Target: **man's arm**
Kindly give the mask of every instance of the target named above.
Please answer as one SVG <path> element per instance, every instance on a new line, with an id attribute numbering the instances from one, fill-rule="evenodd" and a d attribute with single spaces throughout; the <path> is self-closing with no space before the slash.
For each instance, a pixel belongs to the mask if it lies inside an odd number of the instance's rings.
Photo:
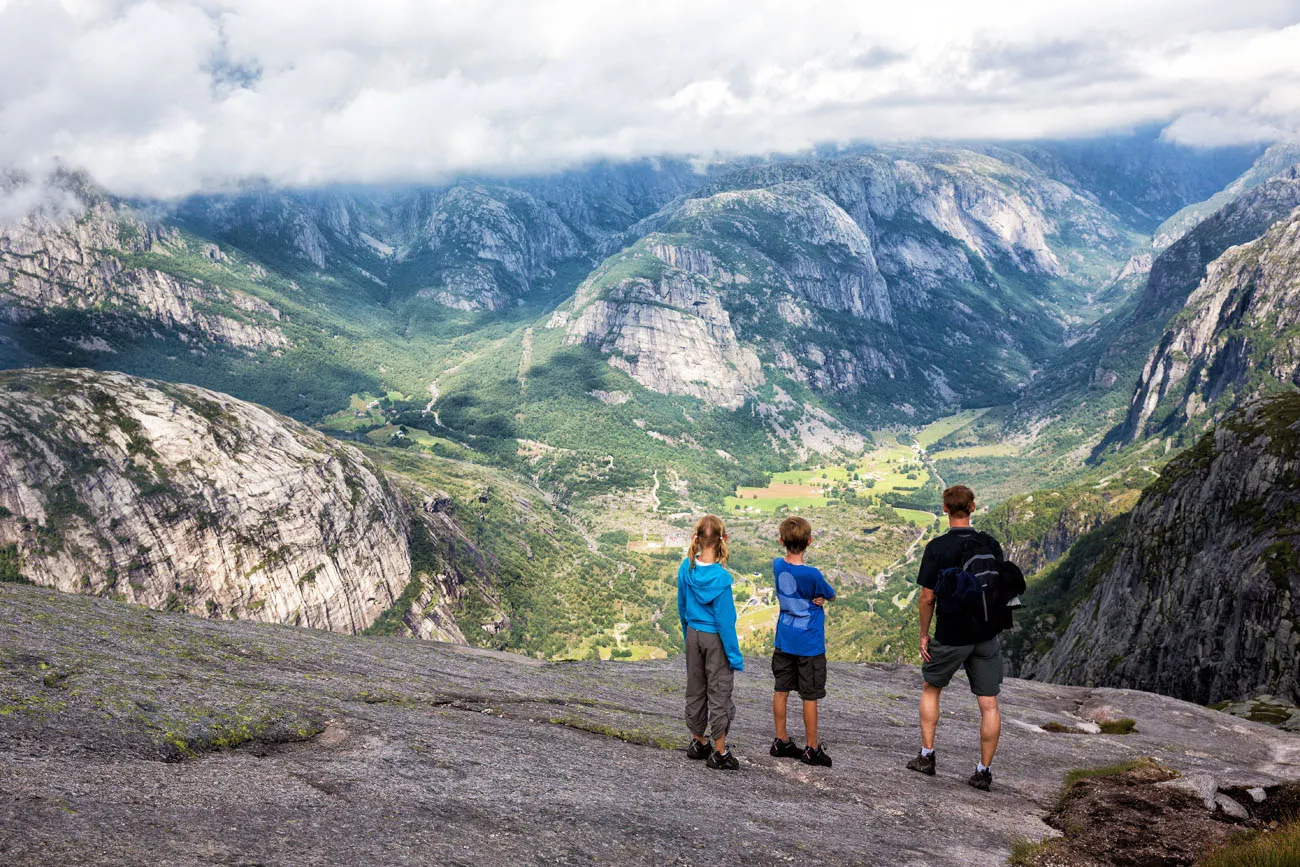
<path id="1" fill-rule="evenodd" d="M 927 588 L 922 588 L 919 601 L 920 629 L 920 651 L 922 659 L 927 662 L 931 660 L 928 648 L 930 637 L 930 626 L 935 606 L 936 597 L 934 590 Z"/>
<path id="2" fill-rule="evenodd" d="M 934 613 L 936 600 L 935 588 L 938 580 L 938 565 L 929 544 L 924 550 L 918 576 L 917 583 L 922 587 L 918 603 L 920 619 L 920 653 L 923 661 L 929 662 L 930 658 L 928 647 L 930 639 L 930 625 Z"/>

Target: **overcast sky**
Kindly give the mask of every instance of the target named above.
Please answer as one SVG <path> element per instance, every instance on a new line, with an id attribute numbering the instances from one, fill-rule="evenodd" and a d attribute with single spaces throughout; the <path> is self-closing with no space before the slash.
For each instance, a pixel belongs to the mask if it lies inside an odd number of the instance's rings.
<path id="1" fill-rule="evenodd" d="M 700 155 L 794 151 L 819 143 L 890 139 L 1071 137 L 1127 129 L 1144 122 L 1167 123 L 1166 136 L 1185 143 L 1212 144 L 1294 138 L 1300 123 L 1300 0 L 1099 0 L 1020 3 L 971 0 L 896 0 L 890 3 L 739 0 L 429 2 L 257 0 L 62 0 L 0 0 L 0 165 L 38 175 L 56 163 L 85 169 L 109 189 L 123 194 L 173 196 L 253 177 L 280 184 L 436 180 L 464 172 L 533 172 L 603 158 L 665 154 Z"/>

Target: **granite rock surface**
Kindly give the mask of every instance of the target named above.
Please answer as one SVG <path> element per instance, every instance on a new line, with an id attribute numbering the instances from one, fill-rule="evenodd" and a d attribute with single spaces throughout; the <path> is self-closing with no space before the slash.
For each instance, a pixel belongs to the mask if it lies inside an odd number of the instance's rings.
<path id="1" fill-rule="evenodd" d="M 1300 776 L 1300 737 L 1155 694 L 1008 680 L 1003 693 L 1004 733 L 990 794 L 966 786 L 977 748 L 977 710 L 960 677 L 945 696 L 938 745 L 938 777 L 923 777 L 902 767 L 916 748 L 917 670 L 906 666 L 832 664 L 822 737 L 836 764 L 828 770 L 770 758 L 770 682 L 758 658 L 737 679 L 738 715 L 730 737 L 742 767 L 735 773 L 712 772 L 684 757 L 681 662 L 553 664 L 436 643 L 338 635 L 266 624 L 214 622 L 35 587 L 0 583 L 0 860 L 9 865 L 206 864 L 736 864 L 1005 865 L 1013 840 L 1054 834 L 1041 819 L 1054 806 L 1064 771 L 1151 755 L 1182 774 L 1212 777 L 1217 786 L 1267 787 Z M 1050 734 L 1040 725 L 1099 719 L 1110 714 L 1137 719 L 1137 733 L 1124 736 Z"/>

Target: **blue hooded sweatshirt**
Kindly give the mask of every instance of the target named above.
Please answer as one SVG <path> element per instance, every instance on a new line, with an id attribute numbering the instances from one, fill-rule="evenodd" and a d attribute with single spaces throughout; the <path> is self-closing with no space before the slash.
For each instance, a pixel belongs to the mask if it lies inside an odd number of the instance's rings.
<path id="1" fill-rule="evenodd" d="M 678 608 L 684 638 L 688 627 L 719 635 L 730 667 L 735 671 L 743 671 L 743 661 L 736 632 L 737 617 L 732 590 L 732 575 L 722 566 L 715 563 L 710 564 L 698 563 L 692 570 L 689 559 L 684 559 L 678 574 Z"/>

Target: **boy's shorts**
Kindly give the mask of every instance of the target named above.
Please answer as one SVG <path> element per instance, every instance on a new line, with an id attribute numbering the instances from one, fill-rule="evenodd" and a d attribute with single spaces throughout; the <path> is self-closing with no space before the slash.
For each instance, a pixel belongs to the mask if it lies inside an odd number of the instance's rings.
<path id="1" fill-rule="evenodd" d="M 775 692 L 786 692 L 797 691 L 801 699 L 807 701 L 815 701 L 826 697 L 826 657 L 824 653 L 814 656 L 798 656 L 775 650 L 772 659 L 772 669 L 775 680 Z"/>
<path id="2" fill-rule="evenodd" d="M 955 646 L 944 645 L 931 640 L 928 647 L 931 660 L 923 663 L 922 671 L 925 682 L 940 689 L 946 687 L 958 669 L 964 668 L 967 674 L 971 691 L 977 696 L 991 697 L 999 694 L 1003 676 L 1003 663 L 999 639 L 995 637 L 979 644 Z"/>

